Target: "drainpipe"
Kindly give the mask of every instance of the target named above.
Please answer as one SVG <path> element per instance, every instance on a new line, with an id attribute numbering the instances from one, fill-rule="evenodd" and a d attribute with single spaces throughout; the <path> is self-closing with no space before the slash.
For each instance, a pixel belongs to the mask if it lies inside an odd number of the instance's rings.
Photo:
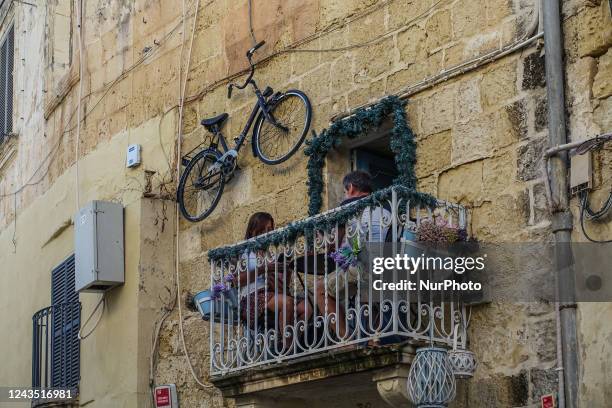
<path id="1" fill-rule="evenodd" d="M 572 216 L 569 210 L 569 195 L 567 179 L 568 163 L 568 154 L 566 150 L 551 156 L 547 176 L 550 180 L 551 198 L 552 226 L 556 244 L 555 255 L 555 264 L 559 293 L 563 295 L 562 302 L 558 305 L 561 339 L 561 345 L 563 382 L 560 386 L 559 402 L 568 408 L 577 408 L 578 374 L 576 320 L 576 310 L 573 269 L 569 267 L 572 261 L 571 246 Z M 542 4 L 545 52 L 546 81 L 548 104 L 549 147 L 552 148 L 567 143 L 564 88 L 563 42 L 559 4 L 560 0 L 543 0 Z"/>

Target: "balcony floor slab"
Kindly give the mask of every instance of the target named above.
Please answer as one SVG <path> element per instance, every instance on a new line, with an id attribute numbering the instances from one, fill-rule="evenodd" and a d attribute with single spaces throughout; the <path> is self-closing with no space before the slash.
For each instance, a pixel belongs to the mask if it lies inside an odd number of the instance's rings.
<path id="1" fill-rule="evenodd" d="M 301 402 L 313 408 L 312 402 L 316 400 L 324 406 L 331 401 L 372 400 L 372 406 L 384 406 L 383 400 L 378 394 L 375 379 L 382 372 L 401 367 L 405 371 L 413 359 L 415 350 L 411 345 L 404 344 L 373 348 L 343 349 L 312 355 L 286 362 L 262 366 L 241 372 L 211 377 L 211 382 L 220 389 L 224 397 L 235 398 L 239 406 L 241 401 L 245 401 L 245 406 L 266 406 L 267 404 L 246 403 L 246 401 L 276 401 L 271 405 L 276 406 L 282 401 L 291 402 L 292 406 L 299 407 Z"/>

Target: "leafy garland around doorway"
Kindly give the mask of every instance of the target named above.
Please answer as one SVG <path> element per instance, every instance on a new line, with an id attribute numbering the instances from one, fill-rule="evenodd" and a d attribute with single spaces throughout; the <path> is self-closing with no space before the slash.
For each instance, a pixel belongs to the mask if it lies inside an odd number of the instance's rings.
<path id="1" fill-rule="evenodd" d="M 370 108 L 360 108 L 351 117 L 336 122 L 309 141 L 305 153 L 308 157 L 307 172 L 308 178 L 309 218 L 291 223 L 283 228 L 235 245 L 213 249 L 208 252 L 208 260 L 215 261 L 239 256 L 247 251 L 265 250 L 272 245 L 294 242 L 300 235 L 309 236 L 315 229 L 325 229 L 346 222 L 367 207 L 375 205 L 390 197 L 392 187 L 397 191 L 398 197 L 431 208 L 435 206 L 436 200 L 433 196 L 415 191 L 416 179 L 414 168 L 416 160 L 416 145 L 413 132 L 408 125 L 405 110 L 405 102 L 394 96 L 389 96 Z M 342 138 L 354 139 L 381 125 L 381 123 L 393 113 L 393 126 L 390 146 L 395 155 L 395 160 L 399 176 L 394 181 L 394 186 L 378 191 L 367 197 L 354 202 L 338 210 L 323 214 L 318 214 L 322 205 L 323 177 L 323 168 L 328 151 L 340 145 Z"/>
<path id="2" fill-rule="evenodd" d="M 369 108 L 358 108 L 355 113 L 346 119 L 334 122 L 328 129 L 324 129 L 319 135 L 306 142 L 308 146 L 305 150 L 308 160 L 307 168 L 308 180 L 309 212 L 310 216 L 317 214 L 320 210 L 322 205 L 322 194 L 324 185 L 323 176 L 323 168 L 328 151 L 340 145 L 343 138 L 354 139 L 381 125 L 386 118 L 393 114 L 393 126 L 390 146 L 395 156 L 395 161 L 399 176 L 394 180 L 394 184 L 403 186 L 414 190 L 416 186 L 416 177 L 414 169 L 416 161 L 416 144 L 414 140 L 414 135 L 407 122 L 405 107 L 406 103 L 396 96 L 389 96 Z M 426 194 L 416 193 L 422 195 L 425 199 Z"/>

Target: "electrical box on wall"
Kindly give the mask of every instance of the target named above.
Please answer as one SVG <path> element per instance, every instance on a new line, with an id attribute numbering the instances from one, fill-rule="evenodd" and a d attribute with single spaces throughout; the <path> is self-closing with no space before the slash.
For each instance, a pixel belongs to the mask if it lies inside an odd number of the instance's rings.
<path id="1" fill-rule="evenodd" d="M 592 187 L 592 161 L 590 151 L 583 154 L 571 156 L 570 171 L 570 187 L 572 195 L 578 194 L 584 191 L 589 191 Z"/>
<path id="2" fill-rule="evenodd" d="M 162 385 L 155 387 L 154 396 L 155 408 L 177 408 L 179 407 L 178 403 L 177 392 L 175 384 L 170 384 L 166 385 Z"/>
<path id="3" fill-rule="evenodd" d="M 84 207 L 76 214 L 74 222 L 75 228 L 75 289 L 79 292 L 102 292 L 113 287 L 124 283 L 124 246 L 123 205 L 115 203 L 102 201 L 92 201 Z"/>
<path id="4" fill-rule="evenodd" d="M 127 150 L 126 167 L 131 168 L 131 167 L 135 167 L 141 164 L 141 145 L 137 144 L 133 144 L 129 145 Z"/>

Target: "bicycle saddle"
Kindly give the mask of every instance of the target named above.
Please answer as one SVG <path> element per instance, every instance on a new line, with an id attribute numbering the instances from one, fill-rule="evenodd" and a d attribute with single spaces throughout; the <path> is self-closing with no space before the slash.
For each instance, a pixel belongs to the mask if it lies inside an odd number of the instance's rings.
<path id="1" fill-rule="evenodd" d="M 211 118 L 201 120 L 201 124 L 206 127 L 211 127 L 217 125 L 219 125 L 228 118 L 229 115 L 227 113 L 223 113 L 221 114 Z"/>

